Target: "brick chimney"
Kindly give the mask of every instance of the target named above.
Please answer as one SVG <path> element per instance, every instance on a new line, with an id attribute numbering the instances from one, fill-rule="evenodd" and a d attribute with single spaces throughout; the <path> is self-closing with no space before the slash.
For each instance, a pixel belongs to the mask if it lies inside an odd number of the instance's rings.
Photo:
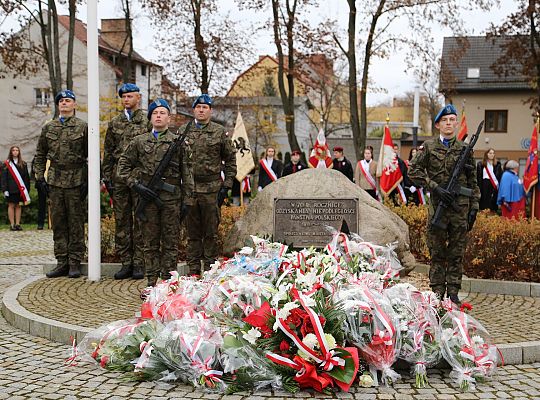
<path id="1" fill-rule="evenodd" d="M 122 53 L 127 53 L 129 48 L 129 38 L 127 38 L 127 34 L 124 17 L 117 19 L 101 19 L 101 27 L 100 34 L 101 38 L 114 48 L 118 50 L 122 49 Z"/>

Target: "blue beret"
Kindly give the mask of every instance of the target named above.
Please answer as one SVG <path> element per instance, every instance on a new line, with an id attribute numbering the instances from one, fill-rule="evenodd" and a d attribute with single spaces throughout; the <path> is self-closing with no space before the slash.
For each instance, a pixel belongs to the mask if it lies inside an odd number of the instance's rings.
<path id="1" fill-rule="evenodd" d="M 75 94 L 73 91 L 69 90 L 61 90 L 55 97 L 55 104 L 58 104 L 61 98 L 69 98 L 74 100 L 75 102 L 76 98 Z"/>
<path id="2" fill-rule="evenodd" d="M 453 114 L 457 116 L 458 114 L 456 109 L 453 104 L 448 104 L 439 111 L 434 120 L 434 123 L 437 123 L 443 116 Z"/>
<path id="3" fill-rule="evenodd" d="M 148 119 L 150 120 L 152 114 L 155 109 L 159 107 L 163 107 L 167 109 L 170 114 L 171 110 L 170 107 L 167 101 L 163 99 L 159 99 L 154 100 L 149 106 L 148 111 Z"/>
<path id="4" fill-rule="evenodd" d="M 136 92 L 140 92 L 140 90 L 138 86 L 132 83 L 125 83 L 120 87 L 118 91 L 119 97 L 123 97 L 121 96 L 126 93 Z"/>
<path id="5" fill-rule="evenodd" d="M 192 107 L 193 108 L 195 108 L 197 104 L 206 104 L 212 107 L 213 103 L 213 101 L 211 97 L 207 94 L 202 94 L 193 102 Z"/>

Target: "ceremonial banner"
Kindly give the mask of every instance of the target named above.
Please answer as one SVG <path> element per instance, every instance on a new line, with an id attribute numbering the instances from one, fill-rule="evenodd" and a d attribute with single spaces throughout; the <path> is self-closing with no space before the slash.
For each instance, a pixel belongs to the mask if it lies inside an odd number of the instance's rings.
<path id="1" fill-rule="evenodd" d="M 457 136 L 458 140 L 463 141 L 465 140 L 468 134 L 468 130 L 465 112 L 464 108 L 463 108 L 461 117 L 460 128 Z"/>
<path id="2" fill-rule="evenodd" d="M 237 170 L 236 179 L 240 182 L 251 172 L 255 165 L 250 147 L 249 141 L 243 120 L 241 114 L 238 112 L 236 123 L 232 137 L 232 142 L 236 150 L 236 158 Z"/>
<path id="3" fill-rule="evenodd" d="M 526 192 L 527 193 L 532 189 L 534 185 L 538 183 L 538 176 L 539 172 L 538 167 L 538 136 L 537 127 L 535 124 L 533 131 L 529 148 L 528 153 L 527 161 L 523 178 L 523 185 Z"/>
<path id="4" fill-rule="evenodd" d="M 396 187 L 400 188 L 399 185 L 403 178 L 397 159 L 397 155 L 394 151 L 393 144 L 390 132 L 389 127 L 385 125 L 377 168 L 377 176 L 380 176 L 380 187 L 381 191 L 385 196 L 392 192 Z"/>

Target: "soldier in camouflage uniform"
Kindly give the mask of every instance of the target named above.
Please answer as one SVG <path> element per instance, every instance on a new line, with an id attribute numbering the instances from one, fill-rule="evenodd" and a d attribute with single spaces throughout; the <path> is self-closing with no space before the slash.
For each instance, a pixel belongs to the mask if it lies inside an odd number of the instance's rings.
<path id="1" fill-rule="evenodd" d="M 188 145 L 183 145 L 170 163 L 163 178 L 165 183 L 172 185 L 175 189 L 171 192 L 163 190 L 159 193 L 159 199 L 163 202 L 163 208 L 158 208 L 154 201 L 158 195 L 146 186 L 167 151 L 177 136 L 167 129 L 170 122 L 170 107 L 164 99 L 156 99 L 149 107 L 148 116 L 153 126 L 152 131 L 134 138 L 121 155 L 118 166 L 118 179 L 125 183 L 141 197 L 150 201 L 145 210 L 145 214 L 148 220 L 144 222 L 139 221 L 144 245 L 143 249 L 148 285 L 153 286 L 159 277 L 167 280 L 170 276 L 169 272 L 177 269 L 177 262 L 179 238 L 179 226 L 181 218 L 187 213 L 193 202 L 192 194 L 193 190 L 193 178 L 191 160 L 191 152 Z"/>
<path id="2" fill-rule="evenodd" d="M 85 200 L 87 193 L 87 152 L 88 134 L 87 123 L 75 116 L 76 100 L 75 94 L 68 89 L 56 94 L 55 101 L 59 109 L 60 117 L 47 123 L 43 128 L 38 142 L 35 160 L 35 168 L 36 184 L 43 192 L 48 193 L 51 205 L 51 216 L 53 228 L 54 251 L 58 267 L 46 274 L 48 278 L 53 278 L 68 275 L 71 279 L 81 276 L 80 265 L 86 251 L 84 225 L 86 217 L 85 212 Z M 44 176 L 47 159 L 50 163 L 46 183 Z"/>
<path id="3" fill-rule="evenodd" d="M 141 99 L 140 90 L 135 84 L 128 83 L 121 86 L 118 92 L 125 108 L 123 112 L 113 118 L 109 124 L 105 138 L 102 171 L 103 179 L 109 193 L 113 200 L 115 219 L 115 246 L 122 263 L 122 269 L 114 275 L 114 279 L 124 279 L 128 278 L 139 279 L 144 278 L 144 257 L 142 253 L 142 238 L 138 222 L 133 216 L 136 194 L 129 187 L 117 179 L 117 164 L 122 152 L 135 136 L 151 131 L 151 125 L 143 111 L 139 108 Z"/>
<path id="4" fill-rule="evenodd" d="M 188 133 L 188 140 L 193 152 L 194 172 L 194 204 L 186 219 L 187 237 L 188 241 L 187 250 L 187 262 L 190 274 L 200 274 L 201 268 L 201 262 L 206 271 L 219 255 L 218 240 L 218 227 L 220 219 L 220 207 L 232 186 L 236 173 L 236 157 L 234 147 L 224 128 L 220 125 L 211 121 L 212 107 L 213 102 L 209 95 L 203 94 L 196 99 L 193 104 L 195 123 Z M 224 179 L 221 178 L 222 165 L 224 169 Z"/>
<path id="5" fill-rule="evenodd" d="M 409 176 L 415 186 L 429 188 L 431 195 L 428 205 L 428 230 L 427 239 L 432 261 L 429 276 L 431 289 L 442 299 L 446 293 L 453 303 L 460 305 L 458 292 L 461 287 L 462 271 L 462 261 L 467 241 L 467 232 L 471 230 L 474 223 L 479 206 L 480 193 L 474 174 L 474 161 L 472 153 L 469 162 L 471 169 L 463 172 L 459 179 L 459 184 L 464 188 L 472 189 L 472 197 L 459 195 L 455 198 L 444 187 L 449 180 L 454 166 L 459 158 L 461 150 L 466 145 L 455 137 L 456 130 L 458 126 L 457 112 L 454 106 L 448 104 L 440 111 L 435 119 L 435 127 L 439 129 L 441 136 L 426 141 L 412 160 L 410 165 Z M 429 225 L 438 204 L 442 199 L 448 204 L 454 202 L 460 207 L 460 211 L 456 212 L 451 208 L 446 209 L 441 222 L 448 224 L 445 230 Z"/>

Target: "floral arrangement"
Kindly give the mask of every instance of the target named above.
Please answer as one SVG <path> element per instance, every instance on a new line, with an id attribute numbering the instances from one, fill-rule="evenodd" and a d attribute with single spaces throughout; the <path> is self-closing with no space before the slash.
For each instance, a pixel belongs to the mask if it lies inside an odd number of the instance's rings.
<path id="1" fill-rule="evenodd" d="M 252 236 L 254 247 L 245 247 L 231 258 L 214 264 L 200 279 L 180 276 L 174 271 L 171 278 L 146 289 L 139 318 L 109 324 L 88 334 L 78 348 L 105 369 L 124 371 L 126 379 L 177 381 L 212 391 L 229 393 L 266 388 L 286 390 L 292 392 L 307 388 L 328 394 L 334 390 L 349 391 L 352 385 L 367 387 L 380 384 L 391 385 L 401 378 L 392 365 L 400 358 L 410 363 L 418 388 L 427 386 L 427 368 L 437 363 L 443 355 L 452 366 L 462 388 L 492 374 L 497 364 L 496 349 L 480 324 L 461 311 L 449 307 L 447 302 L 442 308 L 433 292 L 420 292 L 411 285 L 399 283 L 400 264 L 394 252 L 394 245 L 378 246 L 358 238 L 334 231 L 333 240 L 323 249 L 290 250 L 284 245 Z"/>

